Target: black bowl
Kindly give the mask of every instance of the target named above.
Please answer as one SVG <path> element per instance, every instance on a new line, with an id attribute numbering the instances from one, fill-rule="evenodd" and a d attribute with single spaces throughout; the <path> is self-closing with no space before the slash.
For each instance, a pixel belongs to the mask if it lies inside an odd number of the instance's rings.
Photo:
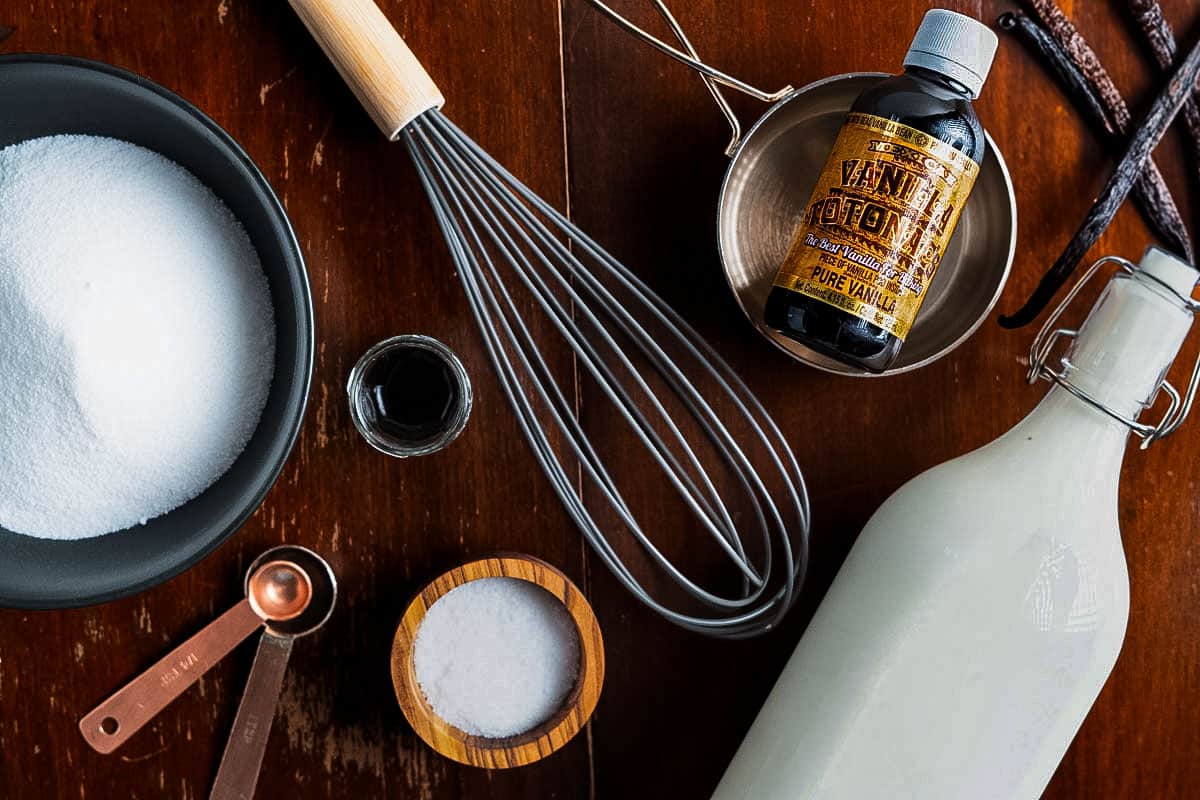
<path id="1" fill-rule="evenodd" d="M 43 609 L 89 605 L 132 594 L 162 582 L 196 563 L 239 528 L 258 506 L 279 475 L 298 434 L 306 404 L 313 362 L 313 313 L 309 284 L 302 253 L 282 206 L 258 168 L 231 137 L 198 109 L 165 89 L 137 75 L 101 63 L 59 56 L 15 54 L 0 57 L 0 147 L 35 137 L 71 133 L 114 137 L 151 149 L 182 165 L 213 190 L 242 222 L 258 252 L 269 283 L 277 327 L 274 375 L 263 417 L 243 454 L 219 480 L 194 500 L 143 525 L 99 537 L 74 541 L 54 541 L 22 536 L 0 528 L 0 606 Z"/>

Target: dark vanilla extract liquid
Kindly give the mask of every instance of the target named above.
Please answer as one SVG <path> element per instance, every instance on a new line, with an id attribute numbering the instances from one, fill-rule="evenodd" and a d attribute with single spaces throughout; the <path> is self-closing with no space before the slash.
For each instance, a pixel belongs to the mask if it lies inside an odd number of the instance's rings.
<path id="1" fill-rule="evenodd" d="M 435 353 L 419 347 L 402 347 L 383 354 L 364 377 L 360 390 L 374 416 L 373 425 L 380 434 L 400 442 L 417 445 L 430 441 L 445 432 L 453 422 L 453 415 L 460 401 L 460 390 L 449 365 Z"/>

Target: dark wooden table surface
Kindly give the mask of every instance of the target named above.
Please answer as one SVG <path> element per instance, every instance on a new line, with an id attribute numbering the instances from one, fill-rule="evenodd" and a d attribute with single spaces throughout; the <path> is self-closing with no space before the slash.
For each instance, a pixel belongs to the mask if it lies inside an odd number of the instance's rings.
<path id="1" fill-rule="evenodd" d="M 4 50 L 56 52 L 104 60 L 144 74 L 196 103 L 244 145 L 284 200 L 307 256 L 317 309 L 319 351 L 303 434 L 278 485 L 246 527 L 197 567 L 154 590 L 100 607 L 52 613 L 0 612 L 0 796 L 16 798 L 196 798 L 206 796 L 248 671 L 252 647 L 245 645 L 112 757 L 90 752 L 75 728 L 80 715 L 239 597 L 242 569 L 262 549 L 280 542 L 302 543 L 327 554 L 341 578 L 344 598 L 327 629 L 297 644 L 260 784 L 262 797 L 449 798 L 707 798 L 861 525 L 890 491 L 926 467 L 987 442 L 1017 421 L 1042 395 L 1021 380 L 1032 331 L 1004 332 L 992 321 L 954 354 L 915 374 L 875 381 L 837 379 L 791 362 L 760 339 L 738 313 L 719 272 L 713 224 L 726 130 L 697 78 L 618 32 L 578 0 L 389 0 L 382 4 L 450 98 L 446 112 L 502 161 L 648 279 L 728 355 L 777 417 L 807 472 L 814 506 L 812 575 L 785 631 L 742 644 L 711 641 L 675 630 L 635 604 L 586 549 L 538 471 L 497 387 L 430 212 L 402 148 L 385 143 L 285 3 L 256 0 L 43 0 L 0 4 L 0 24 L 16 27 Z M 434 755 L 407 728 L 392 696 L 387 650 L 409 593 L 455 562 L 498 549 L 529 551 L 560 566 L 588 591 L 603 628 L 609 656 L 607 685 L 590 729 L 558 754 L 534 766 L 496 774 L 457 766 Z M 1198 420 L 1147 454 L 1131 449 L 1122 479 L 1121 518 L 1132 580 L 1132 614 L 1122 658 L 1045 796 L 1058 799 L 1200 798 L 1200 551 L 1196 539 Z M 1112 160 L 1018 43 L 1005 38 L 978 109 L 1013 170 L 1020 212 L 1019 253 L 1001 308 L 1016 307 L 1080 221 Z M 679 0 L 677 12 L 705 56 L 752 82 L 771 87 L 853 70 L 895 70 L 927 3 L 823 0 Z M 460 352 L 478 387 L 475 414 L 460 442 L 433 457 L 399 462 L 371 452 L 350 425 L 342 386 L 353 360 L 371 343 L 402 331 L 436 335 Z M 1152 70 L 1130 29 L 1122 0 L 1076 0 L 1065 5 L 1139 111 L 1147 106 Z M 1150 238 L 1139 218 L 1126 207 L 1095 251 L 1137 257 Z M 1180 197 L 1197 190 L 1174 136 L 1158 152 L 1164 171 Z M 1188 0 L 1164 3 L 1186 44 L 1200 31 L 1200 15 Z M 677 544 L 695 531 L 664 509 L 653 522 L 663 539 Z M 951 0 L 946 5 L 990 21 L 1008 6 L 991 1 Z M 646 24 L 658 24 L 647 2 L 616 3 Z M 735 104 L 747 122 L 763 110 L 749 100 Z M 602 402 L 584 391 L 584 412 Z"/>

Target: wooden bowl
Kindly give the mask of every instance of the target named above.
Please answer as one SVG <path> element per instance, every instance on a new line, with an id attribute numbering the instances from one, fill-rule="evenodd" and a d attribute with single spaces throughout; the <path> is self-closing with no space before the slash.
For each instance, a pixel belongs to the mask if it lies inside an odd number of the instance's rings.
<path id="1" fill-rule="evenodd" d="M 579 589 L 557 568 L 530 556 L 510 554 L 466 563 L 443 574 L 426 586 L 410 603 L 396 632 L 391 653 L 391 673 L 398 702 L 409 723 L 420 737 L 437 752 L 460 763 L 491 769 L 502 769 L 530 764 L 555 752 L 572 739 L 588 721 L 599 699 L 604 675 L 604 651 L 601 633 L 592 609 Z M 561 709 L 542 724 L 524 733 L 505 738 L 488 738 L 470 734 L 441 719 L 429 704 L 417 680 L 413 654 L 417 632 L 429 608 L 440 598 L 458 586 L 479 579 L 496 577 L 516 578 L 536 584 L 561 601 L 575 623 L 580 644 L 580 669 L 576 684 L 565 700 Z"/>

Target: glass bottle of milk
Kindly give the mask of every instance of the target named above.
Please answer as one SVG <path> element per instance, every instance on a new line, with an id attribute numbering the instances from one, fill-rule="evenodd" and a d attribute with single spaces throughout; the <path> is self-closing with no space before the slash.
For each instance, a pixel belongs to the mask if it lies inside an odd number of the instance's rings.
<path id="1" fill-rule="evenodd" d="M 925 472 L 897 491 L 873 516 L 857 541 L 715 793 L 716 800 L 1037 800 L 1116 663 L 1126 631 L 1130 589 L 1117 516 L 1119 470 L 1131 428 L 1104 411 L 1133 419 L 1151 403 L 1192 322 L 1191 292 L 1198 273 L 1160 250 L 1150 249 L 1138 266 L 1112 279 L 1064 357 L 1056 385 L 1026 418 L 994 443 Z"/>

